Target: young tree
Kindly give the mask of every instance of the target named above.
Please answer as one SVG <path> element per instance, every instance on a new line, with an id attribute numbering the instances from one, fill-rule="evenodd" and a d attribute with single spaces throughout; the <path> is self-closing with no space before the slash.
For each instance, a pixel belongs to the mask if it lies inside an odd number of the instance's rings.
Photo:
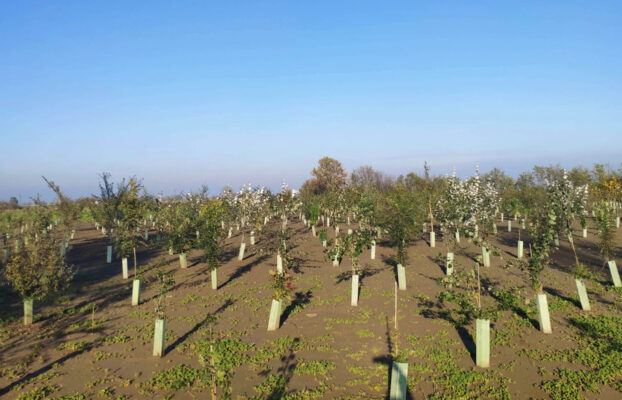
<path id="1" fill-rule="evenodd" d="M 187 257 L 186 253 L 191 249 L 196 240 L 196 231 L 198 219 L 195 216 L 194 208 L 197 206 L 193 203 L 192 196 L 188 195 L 184 201 L 171 202 L 166 205 L 163 210 L 163 221 L 165 225 L 165 231 L 168 247 L 171 251 L 179 254 L 180 265 L 183 269 L 187 267 Z"/>
<path id="2" fill-rule="evenodd" d="M 172 272 L 166 273 L 159 268 L 156 271 L 156 278 L 159 286 L 158 293 L 154 299 L 155 303 L 155 313 L 156 317 L 154 333 L 154 341 L 153 356 L 164 356 L 165 332 L 165 319 L 166 297 L 172 285 L 174 285 L 174 278 Z"/>
<path id="3" fill-rule="evenodd" d="M 531 250 L 529 258 L 524 264 L 532 287 L 536 294 L 543 294 L 543 286 L 540 275 L 544 269 L 549 265 L 550 259 L 550 246 L 554 237 L 556 222 L 555 212 L 546 208 L 542 208 L 539 213 L 534 216 L 534 220 L 529 229 L 529 235 L 531 239 Z"/>
<path id="4" fill-rule="evenodd" d="M 225 210 L 222 200 L 213 200 L 204 205 L 201 210 L 200 238 L 199 243 L 204 252 L 204 258 L 211 272 L 212 287 L 215 291 L 217 288 L 217 274 L 216 272 L 220 265 L 222 250 L 224 243 L 225 234 L 222 228 L 221 223 Z"/>
<path id="5" fill-rule="evenodd" d="M 556 230 L 569 240 L 575 260 L 575 278 L 582 279 L 589 277 L 589 273 L 586 267 L 579 260 L 572 236 L 572 224 L 576 216 L 578 216 L 584 213 L 587 199 L 588 187 L 586 186 L 575 187 L 563 170 L 563 175 L 554 180 L 546 179 L 548 206 L 555 215 L 556 221 Z"/>
<path id="6" fill-rule="evenodd" d="M 24 301 L 24 324 L 32 324 L 33 300 L 43 300 L 63 290 L 70 282 L 74 274 L 73 269 L 67 266 L 63 255 L 60 251 L 61 240 L 55 235 L 44 233 L 40 230 L 33 230 L 28 233 L 29 237 L 28 244 L 24 244 L 11 254 L 6 264 L 5 273 L 6 278 L 14 289 L 20 294 Z M 50 220 L 40 209 L 33 213 L 33 221 L 35 227 L 45 225 Z"/>
<path id="7" fill-rule="evenodd" d="M 96 206 L 93 212 L 95 220 L 104 228 L 108 235 L 110 247 L 114 244 L 113 239 L 113 229 L 115 228 L 120 216 L 120 206 L 124 197 L 129 189 L 129 186 L 124 179 L 117 186 L 116 192 L 114 183 L 110 181 L 111 174 L 107 173 L 103 173 L 99 176 L 101 180 L 99 185 L 100 191 L 100 196 L 96 196 Z"/>
<path id="8" fill-rule="evenodd" d="M 591 273 L 584 264 L 580 262 L 577 253 L 572 235 L 572 224 L 575 216 L 584 214 L 588 191 L 587 186 L 575 187 L 564 172 L 562 177 L 553 181 L 547 180 L 547 190 L 548 206 L 556 217 L 556 231 L 568 238 L 575 260 L 574 277 L 582 309 L 587 312 L 591 309 L 584 280 L 591 277 Z"/>
<path id="9" fill-rule="evenodd" d="M 415 229 L 417 222 L 423 221 L 426 207 L 425 203 L 426 199 L 422 196 L 421 192 L 410 191 L 400 184 L 397 184 L 395 188 L 388 192 L 381 207 L 380 217 L 382 222 L 381 224 L 389 234 L 392 245 L 397 247 L 396 259 L 398 266 L 398 280 L 400 280 L 400 289 L 405 291 L 406 285 L 405 280 L 400 278 L 407 263 L 407 249 L 409 241 L 414 238 L 419 231 Z"/>
<path id="10" fill-rule="evenodd" d="M 71 201 L 71 199 L 65 196 L 58 185 L 44 177 L 42 177 L 49 187 L 54 191 L 58 198 L 57 210 L 60 215 L 60 223 L 63 232 L 63 236 L 68 236 L 76 226 L 80 215 L 81 209 L 78 203 Z"/>
<path id="11" fill-rule="evenodd" d="M 119 215 L 118 232 L 119 244 L 117 251 L 120 257 L 126 258 L 131 254 L 133 255 L 134 273 L 135 279 L 137 275 L 137 263 L 136 250 L 138 246 L 143 240 L 143 234 L 139 231 L 140 223 L 144 216 L 146 205 L 140 193 L 143 188 L 142 183 L 134 178 L 130 178 L 127 191 L 124 196 L 120 199 L 119 208 Z"/>

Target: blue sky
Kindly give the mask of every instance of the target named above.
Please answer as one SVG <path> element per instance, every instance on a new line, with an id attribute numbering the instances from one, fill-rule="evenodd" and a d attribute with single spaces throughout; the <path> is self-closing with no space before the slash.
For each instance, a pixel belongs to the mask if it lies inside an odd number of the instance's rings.
<path id="1" fill-rule="evenodd" d="M 622 159 L 622 59 L 622 1 L 535 1 L 410 1 L 406 2 L 270 1 L 231 2 L 133 1 L 35 1 L 0 1 L 0 200 L 15 195 L 26 201 L 35 194 L 50 195 L 40 176 L 51 178 L 72 196 L 95 194 L 99 172 L 110 171 L 114 179 L 137 174 L 151 192 L 176 193 L 208 184 L 213 195 L 227 183 L 237 187 L 246 182 L 278 188 L 283 179 L 296 188 L 306 179 L 319 158 L 326 155 L 339 159 L 348 170 L 367 164 L 393 175 L 421 170 L 426 159 L 436 174 L 449 173 L 454 165 L 460 174 L 469 175 L 478 162 L 484 171 L 497 165 L 512 175 L 538 164 L 587 165 L 606 161 L 617 167 Z"/>

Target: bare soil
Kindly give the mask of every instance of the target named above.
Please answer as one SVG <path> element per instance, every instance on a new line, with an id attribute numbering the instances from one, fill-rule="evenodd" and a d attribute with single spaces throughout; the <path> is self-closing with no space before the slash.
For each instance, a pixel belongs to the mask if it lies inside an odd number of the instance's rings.
<path id="1" fill-rule="evenodd" d="M 570 319 L 580 315 L 621 315 L 622 292 L 612 289 L 609 274 L 598 253 L 592 226 L 585 240 L 577 227 L 575 239 L 581 259 L 597 276 L 587 283 L 592 310 L 589 314 L 580 310 L 572 270 L 574 259 L 567 241 L 562 240 L 559 251 L 554 252 L 552 266 L 544 272 L 545 289 L 551 309 L 552 335 L 540 333 L 532 293 L 523 271 L 504 268 L 506 261 L 516 256 L 517 221 L 511 234 L 506 231 L 506 223 L 499 222 L 494 244 L 500 248 L 502 257 L 491 255 L 492 265 L 481 272 L 493 292 L 518 287 L 520 302 L 532 313 L 523 314 L 518 310 L 502 311 L 491 324 L 491 366 L 486 371 L 475 366 L 474 323 L 459 328 L 443 313 L 444 307 L 436 300 L 441 287 L 436 281 L 445 275 L 444 266 L 436 261 L 448 252 L 438 232 L 436 248 L 429 248 L 426 234 L 410 244 L 406 269 L 407 291 L 399 291 L 399 340 L 392 336 L 396 274 L 393 259 L 396 250 L 381 241 L 376 250 L 376 260 L 370 260 L 369 249 L 360 257 L 364 267 L 358 308 L 350 306 L 350 265 L 346 259 L 336 268 L 325 257 L 321 241 L 298 220 L 291 224 L 292 245 L 302 261 L 296 271 L 292 302 L 285 301 L 280 329 L 268 333 L 267 328 L 272 291 L 269 270 L 276 267 L 276 256 L 263 254 L 248 243 L 245 259 L 237 261 L 240 233 L 228 239 L 217 291 L 211 290 L 210 275 L 198 249 L 188 255 L 189 268 L 180 269 L 177 255 L 172 255 L 155 243 L 155 233 L 151 232 L 151 245 L 138 251 L 138 263 L 145 267 L 140 306 L 130 306 L 132 279 L 122 280 L 120 259 L 106 264 L 106 238 L 89 223 L 81 223 L 68 253 L 68 262 L 79 270 L 69 292 L 49 303 L 35 303 L 36 322 L 30 326 L 22 325 L 22 300 L 4 284 L 0 300 L 0 397 L 10 399 L 30 393 L 35 398 L 59 398 L 65 395 L 83 395 L 75 398 L 149 399 L 154 398 L 185 399 L 210 398 L 210 391 L 196 376 L 174 388 L 176 379 L 155 381 L 157 373 L 182 364 L 197 372 L 202 368 L 197 352 L 198 342 L 209 337 L 209 316 L 217 317 L 213 328 L 219 338 L 233 338 L 254 346 L 242 352 L 249 357 L 231 372 L 232 398 L 269 398 L 324 399 L 347 398 L 360 399 L 387 398 L 390 379 L 391 354 L 395 346 L 409 358 L 409 398 L 549 398 L 549 394 L 540 387 L 543 382 L 555 380 L 557 368 L 590 369 L 577 361 L 555 358 L 541 360 L 536 353 L 580 349 L 582 333 Z M 167 271 L 174 271 L 175 283 L 166 300 L 166 352 L 162 358 L 152 356 L 155 295 L 158 291 L 153 272 L 159 263 Z M 456 259 L 456 270 L 471 269 L 480 250 L 463 238 Z M 585 399 L 620 399 L 622 394 L 608 385 L 597 385 L 597 390 L 580 393 Z M 261 232 L 256 232 L 257 242 L 262 242 Z M 530 251 L 524 232 L 526 255 Z M 347 225 L 341 224 L 341 232 L 347 231 Z M 487 295 L 487 305 L 495 301 Z M 220 388 L 216 398 L 224 398 Z"/>

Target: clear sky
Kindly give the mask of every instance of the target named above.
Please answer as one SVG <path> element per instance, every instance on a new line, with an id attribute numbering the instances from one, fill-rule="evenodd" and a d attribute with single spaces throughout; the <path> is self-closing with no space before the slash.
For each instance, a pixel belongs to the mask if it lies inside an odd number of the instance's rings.
<path id="1" fill-rule="evenodd" d="M 359 1 L 15 1 L 0 1 L 0 200 L 16 195 L 24 202 L 38 192 L 50 196 L 40 175 L 51 178 L 73 197 L 97 192 L 98 173 L 108 171 L 116 179 L 137 174 L 152 193 L 177 193 L 207 184 L 215 195 L 226 183 L 237 187 L 247 182 L 278 188 L 283 179 L 296 188 L 306 179 L 319 158 L 326 155 L 340 160 L 348 170 L 367 164 L 393 175 L 421 170 L 426 159 L 436 174 L 446 174 L 455 166 L 460 174 L 469 175 L 478 162 L 484 171 L 496 165 L 512 175 L 538 164 L 587 165 L 606 161 L 617 167 L 622 159 L 622 1 L 599 1 Z"/>

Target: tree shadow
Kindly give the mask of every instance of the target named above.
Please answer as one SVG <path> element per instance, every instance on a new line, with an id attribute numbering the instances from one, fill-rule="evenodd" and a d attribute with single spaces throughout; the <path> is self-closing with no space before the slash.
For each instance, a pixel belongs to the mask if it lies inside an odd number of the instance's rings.
<path id="1" fill-rule="evenodd" d="M 188 331 L 178 338 L 166 348 L 163 355 L 167 354 L 171 351 L 176 347 L 184 342 L 193 334 L 208 323 L 212 321 L 214 316 L 222 312 L 235 303 L 235 301 L 228 299 L 213 313 L 208 315 L 201 321 L 196 324 Z"/>
<path id="2" fill-rule="evenodd" d="M 372 268 L 368 266 L 364 266 L 359 272 L 360 277 L 360 281 L 362 284 L 363 279 L 373 276 L 379 273 L 384 269 L 382 268 Z"/>
<path id="3" fill-rule="evenodd" d="M 387 367 L 387 384 L 386 399 L 390 399 L 391 379 L 392 367 L 394 359 L 393 360 L 394 344 L 391 335 L 391 329 L 389 324 L 389 320 L 388 316 L 385 316 L 386 332 L 387 350 L 387 354 L 375 357 L 371 361 L 375 363 L 381 364 Z M 413 399 L 413 396 L 409 389 L 407 384 L 406 399 L 411 400 Z"/>
<path id="4" fill-rule="evenodd" d="M 35 379 L 42 374 L 59 365 L 66 361 L 92 349 L 93 345 L 91 342 L 91 344 L 87 344 L 84 348 L 74 351 L 52 362 L 51 362 L 35 371 L 28 374 L 16 381 L 11 383 L 5 387 L 0 390 L 0 396 L 4 395 L 11 391 L 13 388 L 18 387 L 25 383 Z"/>
<path id="5" fill-rule="evenodd" d="M 525 310 L 515 305 L 509 306 L 509 310 L 530 323 L 535 329 L 539 329 L 539 322 L 528 315 Z M 501 303 L 502 300 L 498 293 L 494 291 L 491 291 L 490 294 L 497 302 Z"/>
<path id="6" fill-rule="evenodd" d="M 280 360 L 281 364 L 277 369 L 276 374 L 272 374 L 270 370 L 263 371 L 258 375 L 266 377 L 273 376 L 277 376 L 281 378 L 272 387 L 268 393 L 262 398 L 268 400 L 280 400 L 294 393 L 294 391 L 288 391 L 287 386 L 291 380 L 297 363 L 294 348 L 300 341 L 299 337 L 294 339 L 290 346 L 286 355 L 282 356 Z"/>
<path id="7" fill-rule="evenodd" d="M 245 265 L 238 267 L 229 277 L 229 278 L 218 287 L 219 289 L 224 287 L 231 282 L 238 278 L 239 278 L 249 272 L 255 266 L 259 264 L 265 260 L 269 256 L 264 255 Z"/>
<path id="8" fill-rule="evenodd" d="M 456 327 L 457 332 L 462 342 L 466 349 L 469 353 L 473 362 L 476 363 L 476 346 L 472 336 L 464 326 L 461 325 Z"/>
<path id="9" fill-rule="evenodd" d="M 299 292 L 295 293 L 294 298 L 290 304 L 286 307 L 282 314 L 280 318 L 280 326 L 282 326 L 288 318 L 293 312 L 299 308 L 302 309 L 308 304 L 309 304 L 313 296 L 311 291 L 307 290 L 306 292 Z"/>
<path id="10" fill-rule="evenodd" d="M 581 306 L 580 302 L 570 297 L 565 296 L 557 289 L 546 287 L 545 286 L 542 290 L 549 294 L 560 298 L 580 308 Z"/>
<path id="11" fill-rule="evenodd" d="M 389 256 L 383 255 L 382 257 L 382 261 L 386 264 L 390 265 L 392 267 L 396 267 L 398 263 L 394 256 Z"/>
<path id="12" fill-rule="evenodd" d="M 346 281 L 351 280 L 352 275 L 352 271 L 343 271 L 336 275 L 336 280 L 335 285 L 339 284 Z"/>

